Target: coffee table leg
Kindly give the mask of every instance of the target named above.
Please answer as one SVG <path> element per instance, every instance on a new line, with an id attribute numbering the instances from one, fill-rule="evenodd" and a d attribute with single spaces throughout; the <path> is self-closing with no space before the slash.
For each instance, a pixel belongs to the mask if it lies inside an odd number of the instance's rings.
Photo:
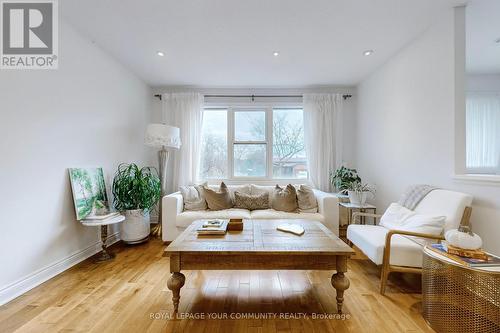
<path id="1" fill-rule="evenodd" d="M 167 287 L 172 291 L 173 295 L 172 299 L 174 307 L 174 312 L 177 312 L 178 310 L 179 303 L 180 299 L 180 290 L 184 284 L 185 282 L 185 277 L 182 273 L 178 272 L 173 272 L 167 283 Z"/>
<path id="2" fill-rule="evenodd" d="M 342 312 L 343 301 L 344 299 L 343 295 L 345 290 L 349 288 L 350 282 L 344 274 L 347 270 L 347 256 L 336 256 L 336 273 L 332 276 L 331 281 L 332 286 L 336 289 L 337 295 L 336 297 L 338 313 L 341 314 Z"/>

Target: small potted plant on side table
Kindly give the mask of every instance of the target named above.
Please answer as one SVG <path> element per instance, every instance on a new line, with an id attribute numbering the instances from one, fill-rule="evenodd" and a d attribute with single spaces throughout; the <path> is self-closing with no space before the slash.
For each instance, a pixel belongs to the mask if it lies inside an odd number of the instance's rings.
<path id="1" fill-rule="evenodd" d="M 358 174 L 356 169 L 352 169 L 342 166 L 336 170 L 330 173 L 330 178 L 331 184 L 335 187 L 336 191 L 340 194 L 346 195 L 348 190 L 351 183 L 356 182 L 361 182 L 361 179 Z"/>
<path id="2" fill-rule="evenodd" d="M 362 206 L 366 204 L 368 194 L 371 194 L 374 198 L 376 192 L 374 187 L 366 183 L 358 182 L 353 182 L 347 187 L 349 199 L 351 203 Z"/>
<path id="3" fill-rule="evenodd" d="M 135 164 L 120 164 L 114 178 L 113 184 L 114 206 L 117 210 L 124 212 L 125 220 L 120 227 L 120 236 L 123 242 L 130 244 L 140 243 L 148 240 L 150 232 L 150 224 L 149 213 L 160 199 L 161 193 L 160 179 L 155 168 L 149 167 L 140 168 Z"/>

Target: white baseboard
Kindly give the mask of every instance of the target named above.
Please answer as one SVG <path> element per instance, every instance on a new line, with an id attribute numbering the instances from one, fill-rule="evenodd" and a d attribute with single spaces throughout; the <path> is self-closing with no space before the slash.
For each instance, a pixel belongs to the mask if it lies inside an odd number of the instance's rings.
<path id="1" fill-rule="evenodd" d="M 40 269 L 17 281 L 7 286 L 0 290 L 0 306 L 23 294 L 59 274 L 75 265 L 99 252 L 101 249 L 101 242 L 99 241 L 83 249 L 76 252 L 52 264 Z M 120 240 L 119 233 L 117 232 L 108 236 L 108 240 L 107 242 L 108 246 L 115 243 Z"/>

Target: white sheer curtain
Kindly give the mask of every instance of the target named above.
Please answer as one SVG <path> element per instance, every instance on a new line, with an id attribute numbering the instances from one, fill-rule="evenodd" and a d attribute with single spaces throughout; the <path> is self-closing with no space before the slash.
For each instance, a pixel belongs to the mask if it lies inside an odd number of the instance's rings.
<path id="1" fill-rule="evenodd" d="M 487 173 L 496 174 L 500 173 L 500 93 L 468 93 L 466 107 L 466 165 L 469 172 L 476 173 Z"/>
<path id="2" fill-rule="evenodd" d="M 324 191 L 330 191 L 332 190 L 329 178 L 330 171 L 334 171 L 342 162 L 342 110 L 343 98 L 341 94 L 303 94 L 304 126 L 304 131 L 306 152 L 310 179 L 315 188 Z"/>
<path id="3" fill-rule="evenodd" d="M 170 160 L 169 165 L 170 169 L 171 181 L 167 185 L 167 189 L 171 192 L 177 191 L 179 186 L 191 184 L 196 180 L 199 164 L 199 158 L 201 139 L 201 131 L 203 112 L 203 95 L 196 93 L 170 93 L 162 95 L 162 102 L 163 118 L 166 124 L 179 127 L 182 145 L 180 150 L 170 155 Z"/>

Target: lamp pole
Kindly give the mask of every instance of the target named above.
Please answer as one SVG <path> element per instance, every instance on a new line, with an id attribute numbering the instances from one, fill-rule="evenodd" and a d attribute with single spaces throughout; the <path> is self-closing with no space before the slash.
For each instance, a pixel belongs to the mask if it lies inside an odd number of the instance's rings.
<path id="1" fill-rule="evenodd" d="M 161 186 L 161 196 L 159 201 L 158 210 L 158 222 L 156 226 L 151 230 L 151 235 L 155 237 L 161 237 L 162 233 L 162 200 L 164 196 L 165 196 L 167 192 L 166 188 L 167 172 L 167 165 L 169 156 L 169 152 L 165 146 L 161 146 L 163 147 L 158 151 L 159 173 L 160 180 Z"/>

